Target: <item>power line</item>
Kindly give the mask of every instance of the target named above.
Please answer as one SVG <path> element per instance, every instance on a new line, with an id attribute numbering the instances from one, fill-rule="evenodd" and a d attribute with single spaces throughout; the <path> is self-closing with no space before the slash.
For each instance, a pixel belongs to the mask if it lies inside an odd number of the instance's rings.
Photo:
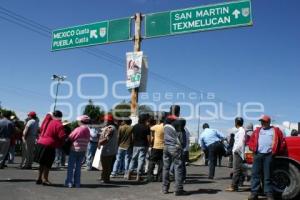
<path id="1" fill-rule="evenodd" d="M 51 38 L 51 29 L 50 28 L 35 21 L 25 17 L 12 11 L 0 6 L 0 13 L 5 15 L 6 17 L 0 16 L 0 18 L 20 26 L 26 29 L 36 33 L 44 37 Z M 119 66 L 124 69 L 123 65 L 124 67 L 125 60 L 117 56 L 111 54 L 105 51 L 95 48 L 93 48 L 89 47 L 91 48 L 81 49 L 76 49 L 88 54 L 106 61 L 116 65 Z M 175 88 L 178 88 L 174 86 L 176 85 L 180 87 L 180 88 L 185 89 L 199 93 L 203 93 L 207 94 L 207 92 L 197 90 L 186 85 L 160 75 L 154 72 L 150 71 L 149 70 L 149 74 L 155 79 L 168 84 L 169 85 Z M 215 98 L 217 99 L 224 102 L 225 103 L 236 106 L 234 104 L 219 98 Z"/>
<path id="2" fill-rule="evenodd" d="M 27 24 L 32 24 L 30 25 L 37 27 L 35 28 L 43 29 L 43 31 L 49 32 L 49 28 L 37 22 L 25 17 L 18 14 L 5 8 L 1 6 L 0 5 L 0 10 L 2 10 L 2 13 L 6 14 L 6 15 L 11 17 L 17 20 L 19 20 Z M 51 34 L 51 31 L 50 32 Z"/>

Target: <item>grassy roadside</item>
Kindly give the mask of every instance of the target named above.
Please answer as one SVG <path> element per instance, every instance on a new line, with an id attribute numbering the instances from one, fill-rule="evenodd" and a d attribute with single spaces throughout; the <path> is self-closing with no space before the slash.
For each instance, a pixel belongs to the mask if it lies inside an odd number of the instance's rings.
<path id="1" fill-rule="evenodd" d="M 190 162 L 194 162 L 198 160 L 202 154 L 203 152 L 201 150 L 197 150 L 199 151 L 189 152 L 189 158 Z"/>

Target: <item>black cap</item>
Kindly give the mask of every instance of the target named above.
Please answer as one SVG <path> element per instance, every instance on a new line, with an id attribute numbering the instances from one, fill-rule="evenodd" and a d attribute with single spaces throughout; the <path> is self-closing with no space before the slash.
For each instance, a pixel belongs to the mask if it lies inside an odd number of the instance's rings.
<path id="1" fill-rule="evenodd" d="M 180 106 L 178 105 L 172 105 L 170 108 L 170 114 L 172 115 L 176 115 L 178 118 L 180 114 Z"/>
<path id="2" fill-rule="evenodd" d="M 209 124 L 208 123 L 204 123 L 202 127 L 203 127 L 203 129 L 209 128 Z"/>
<path id="3" fill-rule="evenodd" d="M 236 117 L 235 119 L 235 123 L 240 126 L 243 126 L 244 121 L 242 117 Z"/>
<path id="4" fill-rule="evenodd" d="M 53 113 L 53 116 L 57 118 L 62 118 L 63 115 L 61 111 L 57 110 L 56 109 Z"/>

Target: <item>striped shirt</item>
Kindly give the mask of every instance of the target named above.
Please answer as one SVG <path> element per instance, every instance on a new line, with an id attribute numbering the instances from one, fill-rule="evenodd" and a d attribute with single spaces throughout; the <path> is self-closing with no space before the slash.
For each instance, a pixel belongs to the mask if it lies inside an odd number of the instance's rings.
<path id="1" fill-rule="evenodd" d="M 87 146 L 89 142 L 90 138 L 90 132 L 88 127 L 84 125 L 82 125 L 74 130 L 69 136 L 69 137 L 73 143 L 71 149 L 72 150 L 78 152 L 85 152 L 87 150 Z"/>

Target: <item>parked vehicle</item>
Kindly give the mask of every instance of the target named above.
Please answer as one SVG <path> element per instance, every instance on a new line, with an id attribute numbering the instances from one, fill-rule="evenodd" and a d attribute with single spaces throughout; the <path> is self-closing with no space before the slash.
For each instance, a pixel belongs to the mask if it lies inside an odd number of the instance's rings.
<path id="1" fill-rule="evenodd" d="M 294 137 L 285 137 L 286 145 L 286 151 L 281 155 L 275 156 L 274 160 L 272 173 L 273 189 L 276 195 L 277 196 L 281 196 L 282 199 L 287 200 L 299 199 L 300 195 L 300 136 Z M 246 147 L 245 155 L 245 159 L 247 168 L 251 168 L 253 161 L 253 153 Z"/>

